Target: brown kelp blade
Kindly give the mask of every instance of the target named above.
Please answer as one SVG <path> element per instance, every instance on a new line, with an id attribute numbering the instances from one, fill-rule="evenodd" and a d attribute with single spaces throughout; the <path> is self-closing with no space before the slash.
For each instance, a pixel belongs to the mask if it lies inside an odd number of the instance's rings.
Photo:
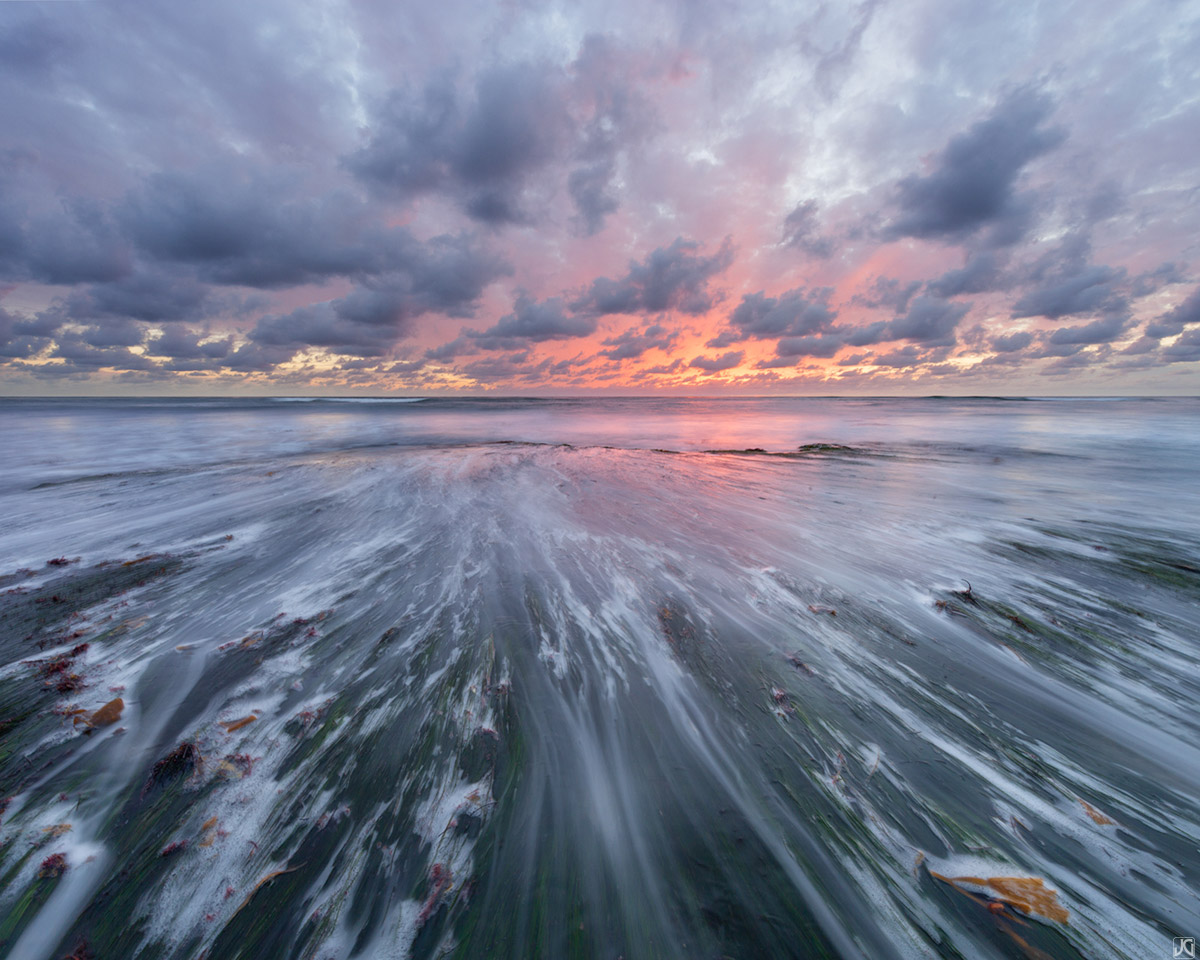
<path id="1" fill-rule="evenodd" d="M 1046 886 L 1043 880 L 1037 877 L 999 877 L 983 878 L 968 876 L 948 877 L 931 870 L 930 876 L 956 887 L 967 885 L 984 888 L 983 892 L 995 899 L 1030 916 L 1039 916 L 1066 925 L 1069 921 L 1069 912 L 1058 902 L 1057 891 Z"/>

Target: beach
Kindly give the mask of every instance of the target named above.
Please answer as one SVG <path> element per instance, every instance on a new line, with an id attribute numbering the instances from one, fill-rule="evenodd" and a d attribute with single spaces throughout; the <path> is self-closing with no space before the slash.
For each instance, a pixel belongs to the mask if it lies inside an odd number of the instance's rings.
<path id="1" fill-rule="evenodd" d="M 689 957 L 1168 958 L 1174 938 L 1200 936 L 1200 491 L 1197 399 L 285 399 L 0 400 L 0 619 L 0 956 L 36 960 L 87 950 L 95 958 Z"/>

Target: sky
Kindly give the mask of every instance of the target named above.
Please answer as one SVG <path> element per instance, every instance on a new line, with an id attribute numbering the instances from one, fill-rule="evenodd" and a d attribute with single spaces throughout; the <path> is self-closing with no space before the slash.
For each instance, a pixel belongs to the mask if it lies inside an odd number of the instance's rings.
<path id="1" fill-rule="evenodd" d="M 1200 394 L 1200 2 L 973 2 L 946 0 L 553 3 L 373 0 L 158 2 L 0 1 L 0 394 L 642 394 Z"/>

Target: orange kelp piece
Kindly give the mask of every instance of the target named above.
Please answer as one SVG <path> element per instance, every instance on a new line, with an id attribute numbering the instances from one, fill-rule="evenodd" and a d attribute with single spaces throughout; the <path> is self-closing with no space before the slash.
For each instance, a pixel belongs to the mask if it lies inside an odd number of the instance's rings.
<path id="1" fill-rule="evenodd" d="M 123 699 L 119 697 L 108 702 L 93 713 L 87 721 L 89 727 L 107 726 L 117 722 L 121 717 L 124 707 Z"/>
<path id="2" fill-rule="evenodd" d="M 305 864 L 300 864 L 296 866 L 278 870 L 269 873 L 258 881 L 234 913 L 234 916 L 247 906 L 258 890 L 279 876 L 293 872 L 299 869 Z"/>
<path id="3" fill-rule="evenodd" d="M 218 817 L 214 815 L 202 825 L 200 829 L 202 838 L 197 846 L 204 847 L 212 846 L 218 834 L 214 830 L 218 825 Z"/>
<path id="4" fill-rule="evenodd" d="M 219 722 L 225 729 L 226 733 L 231 733 L 246 726 L 251 723 L 257 720 L 257 716 L 252 714 L 244 718 L 235 721 Z"/>
<path id="5" fill-rule="evenodd" d="M 1026 914 L 1040 916 L 1064 924 L 1068 923 L 1069 912 L 1059 904 L 1056 890 L 1046 887 L 1042 878 L 1030 877 L 1003 877 L 981 878 L 968 876 L 948 877 L 931 870 L 930 874 L 937 879 L 955 886 L 966 884 L 989 888 L 996 899 Z"/>
<path id="6" fill-rule="evenodd" d="M 1099 825 L 1111 825 L 1115 823 L 1113 819 L 1104 814 L 1087 802 L 1081 799 L 1080 802 L 1086 813 L 1093 821 Z"/>

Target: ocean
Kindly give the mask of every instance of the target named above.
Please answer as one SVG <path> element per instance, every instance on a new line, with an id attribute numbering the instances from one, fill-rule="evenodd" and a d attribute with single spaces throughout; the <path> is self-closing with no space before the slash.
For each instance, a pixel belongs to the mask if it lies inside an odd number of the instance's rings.
<path id="1" fill-rule="evenodd" d="M 277 399 L 5 399 L 0 412 L 0 956 L 15 958 L 606 958 L 1169 958 L 1200 930 L 1200 399 Z"/>

